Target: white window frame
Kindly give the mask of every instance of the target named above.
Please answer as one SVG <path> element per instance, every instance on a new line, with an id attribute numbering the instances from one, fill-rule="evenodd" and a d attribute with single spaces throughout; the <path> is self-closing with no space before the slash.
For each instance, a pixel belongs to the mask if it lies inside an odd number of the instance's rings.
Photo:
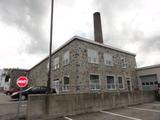
<path id="1" fill-rule="evenodd" d="M 59 57 L 56 57 L 53 62 L 53 64 L 54 70 L 59 68 Z"/>
<path id="2" fill-rule="evenodd" d="M 122 56 L 124 57 L 121 57 L 120 61 L 121 59 L 121 67 L 123 68 L 127 68 L 127 64 L 126 57 Z"/>
<path id="3" fill-rule="evenodd" d="M 89 86 L 90 90 L 100 90 L 101 89 L 101 85 L 100 76 L 99 74 L 91 74 L 93 73 L 89 74 Z M 96 75 L 100 78 L 98 79 L 99 83 L 98 84 L 94 83 L 91 83 L 90 75 L 91 76 L 92 75 Z M 93 89 L 92 87 L 93 85 Z M 98 85 L 98 89 L 97 87 Z"/>
<path id="4" fill-rule="evenodd" d="M 109 53 L 104 53 L 104 61 L 105 65 L 109 66 L 113 66 L 113 55 Z"/>
<path id="5" fill-rule="evenodd" d="M 87 49 L 87 55 L 88 61 L 89 63 L 93 63 L 98 64 L 99 63 L 98 52 L 98 51 L 91 49 Z M 95 55 L 95 56 L 92 55 L 96 54 Z"/>
<path id="6" fill-rule="evenodd" d="M 127 81 L 130 81 L 130 87 L 131 91 L 133 91 L 132 84 L 132 80 L 130 76 L 127 76 L 125 77 L 126 81 L 125 79 L 126 83 L 126 87 L 129 92 L 128 87 Z"/>
<path id="7" fill-rule="evenodd" d="M 69 91 L 70 83 L 70 78 L 67 74 L 67 76 L 63 76 L 63 83 L 62 90 L 65 91 Z M 65 85 L 64 82 L 64 77 L 68 77 L 69 79 L 69 84 Z"/>
<path id="8" fill-rule="evenodd" d="M 60 92 L 60 80 L 59 79 L 55 79 L 51 81 L 51 88 L 54 88 L 55 89 L 57 94 Z M 58 86 L 57 84 L 58 82 Z M 55 85 L 55 83 L 56 83 L 56 84 Z"/>
<path id="9" fill-rule="evenodd" d="M 116 90 L 116 82 L 115 75 L 106 75 L 106 89 L 109 90 Z M 108 84 L 107 77 L 108 76 L 112 76 L 114 81 L 114 83 L 112 83 Z M 110 88 L 107 87 L 110 86 Z M 113 86 L 114 86 L 114 87 L 113 88 Z"/>
<path id="10" fill-rule="evenodd" d="M 63 56 L 63 65 L 68 65 L 70 62 L 70 52 L 68 51 L 66 51 Z"/>
<path id="11" fill-rule="evenodd" d="M 118 88 L 121 90 L 125 89 L 125 86 L 124 77 L 120 75 L 118 76 L 117 76 L 117 80 Z M 124 87 L 120 88 L 119 78 L 118 80 L 118 78 L 121 77 L 122 79 L 122 84 L 120 84 Z"/>

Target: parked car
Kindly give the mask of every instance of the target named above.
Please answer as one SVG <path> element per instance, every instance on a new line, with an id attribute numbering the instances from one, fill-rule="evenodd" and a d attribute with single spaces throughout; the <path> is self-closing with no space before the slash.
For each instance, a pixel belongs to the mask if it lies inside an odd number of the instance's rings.
<path id="1" fill-rule="evenodd" d="M 15 88 L 11 88 L 11 89 L 6 90 L 3 92 L 7 95 L 10 95 L 14 93 L 14 92 L 18 92 L 19 90 Z"/>
<path id="2" fill-rule="evenodd" d="M 39 86 L 35 87 L 31 87 L 27 89 L 22 91 L 22 94 L 21 99 L 24 100 L 28 99 L 28 95 L 31 94 L 44 94 L 48 92 L 48 88 L 44 86 Z M 13 93 L 11 96 L 12 99 L 19 99 L 20 91 Z M 55 89 L 52 89 L 52 93 L 56 93 Z"/>

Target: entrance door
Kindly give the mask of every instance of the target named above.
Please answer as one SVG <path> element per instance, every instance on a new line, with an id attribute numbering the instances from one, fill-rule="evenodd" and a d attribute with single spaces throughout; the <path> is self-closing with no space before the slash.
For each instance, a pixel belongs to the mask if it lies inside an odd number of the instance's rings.
<path id="1" fill-rule="evenodd" d="M 127 87 L 128 91 L 132 91 L 132 87 L 131 80 L 130 78 L 126 78 L 127 83 Z"/>
<path id="2" fill-rule="evenodd" d="M 57 80 L 53 80 L 52 83 L 52 89 L 53 87 L 56 91 L 56 93 L 59 93 L 60 91 L 60 83 L 59 79 L 55 79 Z"/>

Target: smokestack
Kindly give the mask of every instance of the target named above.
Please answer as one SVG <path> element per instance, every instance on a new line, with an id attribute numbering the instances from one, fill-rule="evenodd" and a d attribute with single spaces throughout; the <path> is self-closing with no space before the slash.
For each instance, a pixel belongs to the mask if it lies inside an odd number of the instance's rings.
<path id="1" fill-rule="evenodd" d="M 96 42 L 103 43 L 103 38 L 102 31 L 101 20 L 100 13 L 99 12 L 95 12 L 94 15 L 94 19 L 93 17 L 94 21 L 94 38 Z"/>

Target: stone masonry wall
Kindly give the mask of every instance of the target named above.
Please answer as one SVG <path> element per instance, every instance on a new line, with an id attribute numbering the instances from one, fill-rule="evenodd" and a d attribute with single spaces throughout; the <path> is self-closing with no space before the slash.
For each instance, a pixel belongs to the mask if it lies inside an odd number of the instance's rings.
<path id="1" fill-rule="evenodd" d="M 96 45 L 80 40 L 73 40 L 73 41 L 52 55 L 52 68 L 51 75 L 52 81 L 58 79 L 60 80 L 60 85 L 63 85 L 63 77 L 65 76 L 69 76 L 70 80 L 70 88 L 69 92 L 87 92 L 90 90 L 89 87 L 89 75 L 92 74 L 96 74 L 100 75 L 101 86 L 102 85 L 106 85 L 106 75 L 113 75 L 116 77 L 120 75 L 121 76 L 125 79 L 130 76 L 132 83 L 132 85 L 133 89 L 138 87 L 138 83 L 136 79 L 136 74 L 135 67 L 136 65 L 135 56 L 122 52 L 117 51 L 112 49 Z M 30 70 L 29 77 L 31 81 L 30 82 L 30 86 L 36 85 L 47 85 L 47 67 L 48 59 L 46 59 L 38 65 L 32 69 Z M 94 64 L 88 63 L 87 52 L 88 47 L 89 49 L 98 50 L 99 64 Z M 104 61 L 103 54 L 107 52 L 114 55 L 114 66 L 105 66 Z M 67 65 L 63 66 L 62 61 L 63 54 L 67 51 L 69 51 L 70 55 L 70 63 Z M 127 68 L 121 68 L 121 67 L 118 61 L 119 60 L 121 56 L 126 57 L 127 63 L 128 63 Z M 53 61 L 55 57 L 59 57 L 59 68 L 55 70 L 54 71 L 53 65 Z M 101 91 L 106 91 L 106 89 L 102 87 Z M 123 90 L 123 91 L 127 91 L 127 87 Z M 60 89 L 60 92 L 62 92 L 62 89 Z M 126 87 L 126 83 L 125 81 L 125 85 Z M 81 86 L 83 87 L 78 87 Z"/>
<path id="2" fill-rule="evenodd" d="M 89 90 L 89 75 L 92 74 L 99 75 L 100 77 L 101 85 L 107 85 L 106 84 L 106 75 L 114 75 L 116 79 L 118 75 L 119 76 L 122 76 L 125 81 L 125 87 L 126 85 L 126 79 L 127 77 L 131 78 L 132 84 L 133 89 L 138 87 L 138 82 L 136 79 L 136 73 L 135 69 L 136 65 L 135 57 L 136 56 L 125 53 L 124 53 L 114 50 L 100 46 L 99 46 L 89 43 L 82 41 L 77 41 L 78 46 L 77 47 L 77 51 L 79 52 L 78 57 L 78 63 L 77 65 L 78 69 L 78 73 L 79 73 L 77 77 L 78 79 L 78 84 L 87 87 L 81 89 L 87 91 Z M 112 66 L 106 66 L 104 62 L 104 53 L 108 53 L 112 54 L 117 61 L 123 56 L 124 57 L 126 57 L 127 63 L 127 68 L 122 68 L 120 64 L 114 61 L 114 65 Z M 87 53 L 87 49 L 92 49 L 98 51 L 99 62 L 98 64 L 88 63 Z M 101 90 L 103 91 L 107 89 L 104 88 L 104 86 L 102 86 Z M 127 87 L 123 90 L 123 91 L 127 90 Z"/>
<path id="3" fill-rule="evenodd" d="M 65 76 L 69 76 L 70 80 L 70 84 L 71 86 L 75 84 L 76 80 L 76 74 L 78 74 L 76 69 L 78 68 L 76 66 L 77 58 L 75 49 L 77 45 L 78 44 L 74 41 L 72 42 L 55 53 L 53 54 L 51 59 L 52 59 L 51 77 L 51 81 L 58 79 L 60 80 L 60 84 L 63 84 L 63 77 Z M 47 85 L 47 81 L 48 77 L 47 74 L 48 70 L 47 66 L 48 62 L 48 59 L 46 59 L 38 65 L 32 69 L 30 70 L 29 75 L 30 82 L 30 86 L 40 86 Z M 62 59 L 63 55 L 66 51 L 69 51 L 70 56 L 70 60 L 69 64 L 64 66 L 62 63 Z M 54 69 L 53 66 L 53 61 L 55 57 L 59 57 L 59 67 L 58 69 Z M 70 92 L 75 90 L 75 87 L 72 87 L 70 91 Z"/>

